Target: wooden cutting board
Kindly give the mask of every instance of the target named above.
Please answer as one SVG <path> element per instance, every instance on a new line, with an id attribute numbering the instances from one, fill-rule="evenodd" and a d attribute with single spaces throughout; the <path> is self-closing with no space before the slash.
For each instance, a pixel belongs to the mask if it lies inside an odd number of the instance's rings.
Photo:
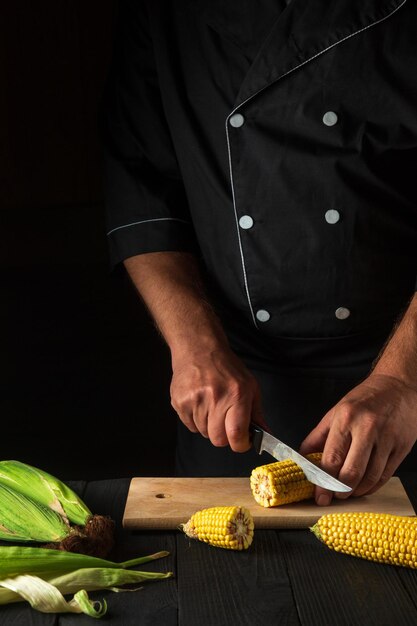
<path id="1" fill-rule="evenodd" d="M 332 512 L 359 511 L 378 512 L 409 516 L 414 516 L 415 512 L 398 477 L 394 477 L 376 493 L 369 496 L 340 500 L 334 499 L 330 507 L 317 507 L 313 500 L 270 508 L 265 508 L 257 504 L 252 495 L 248 478 L 200 478 L 144 477 L 132 479 L 129 490 L 123 520 L 124 527 L 132 529 L 175 529 L 188 520 L 195 511 L 212 506 L 242 505 L 251 511 L 256 528 L 307 528 L 316 522 L 321 515 Z"/>

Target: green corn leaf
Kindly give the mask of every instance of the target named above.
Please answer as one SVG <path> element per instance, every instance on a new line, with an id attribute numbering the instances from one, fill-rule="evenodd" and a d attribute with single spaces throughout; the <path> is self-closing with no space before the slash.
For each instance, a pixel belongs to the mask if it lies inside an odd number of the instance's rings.
<path id="1" fill-rule="evenodd" d="M 40 469 L 15 460 L 0 461 L 0 484 L 6 485 L 17 491 L 50 508 L 74 524 L 84 526 L 87 520 L 92 514 L 90 510 L 78 495 L 64 483 L 52 475 Z"/>
<path id="2" fill-rule="evenodd" d="M 48 581 L 59 589 L 63 593 L 74 593 L 81 588 L 90 591 L 108 588 L 118 587 L 129 584 L 141 583 L 147 581 L 159 580 L 171 577 L 173 572 L 162 573 L 110 568 L 86 568 L 81 570 L 77 570 L 57 577 L 48 577 Z"/>
<path id="3" fill-rule="evenodd" d="M 74 606 L 79 606 L 81 612 L 95 618 L 99 618 L 103 616 L 107 610 L 107 604 L 105 599 L 103 598 L 101 602 L 97 601 L 91 601 L 88 596 L 87 592 L 85 590 L 81 590 L 75 594 L 73 600 L 71 600 L 69 604 Z M 79 612 L 74 610 L 73 612 Z"/>
<path id="4" fill-rule="evenodd" d="M 99 618 L 106 614 L 107 606 L 105 600 L 101 602 L 91 602 L 86 591 L 81 589 L 74 595 L 73 599 L 68 602 L 57 588 L 48 582 L 38 577 L 29 575 L 20 575 L 13 578 L 4 579 L 0 581 L 1 586 L 19 595 L 23 599 L 29 602 L 32 607 L 37 610 L 44 613 L 84 613 L 92 617 Z"/>
<path id="5" fill-rule="evenodd" d="M 126 569 L 167 556 L 168 551 L 162 551 L 149 555 L 119 563 L 86 555 L 58 550 L 26 546 L 0 546 L 0 579 L 12 577 L 21 574 L 33 574 L 44 577 L 44 573 L 52 572 L 56 574 L 84 568 L 109 568 Z"/>
<path id="6" fill-rule="evenodd" d="M 57 542 L 68 536 L 71 531 L 70 527 L 65 523 L 61 516 L 51 509 L 8 487 L 0 484 L 0 539 L 17 542 L 22 541 Z"/>

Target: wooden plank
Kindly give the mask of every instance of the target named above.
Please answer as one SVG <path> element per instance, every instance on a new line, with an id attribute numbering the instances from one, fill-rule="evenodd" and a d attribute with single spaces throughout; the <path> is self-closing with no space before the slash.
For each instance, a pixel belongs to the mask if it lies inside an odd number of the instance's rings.
<path id="1" fill-rule="evenodd" d="M 176 582 L 176 545 L 174 532 L 127 532 L 121 528 L 121 518 L 130 480 L 120 480 L 98 481 L 87 484 L 83 481 L 68 481 L 69 485 L 82 495 L 88 505 L 95 511 L 111 516 L 117 523 L 115 550 L 108 557 L 118 562 L 164 550 L 170 553 L 167 557 L 136 567 L 136 570 L 163 572 L 171 571 L 175 574 L 172 579 L 145 582 L 140 585 L 140 589 L 134 592 L 116 593 L 105 590 L 90 592 L 90 598 L 98 600 L 107 599 L 108 610 L 104 622 L 117 626 L 178 626 L 178 598 Z M 0 612 L 0 626 L 57 626 L 61 624 L 68 626 L 91 626 L 91 617 L 76 614 L 50 615 L 34 611 L 27 603 L 23 602 L 1 607 Z"/>
<path id="2" fill-rule="evenodd" d="M 6 606 L 2 606 L 0 610 L 0 626 L 58 626 L 58 616 L 55 614 L 48 614 L 37 612 L 26 602 L 18 602 Z M 83 623 L 77 622 L 78 626 L 86 626 L 91 625 L 91 618 L 88 618 L 90 621 Z"/>
<path id="3" fill-rule="evenodd" d="M 96 592 L 91 596 L 98 599 L 105 597 L 108 604 L 108 621 L 114 626 L 147 626 L 151 624 L 158 626 L 176 626 L 178 609 L 176 581 L 176 548 L 174 532 L 127 532 L 121 528 L 121 518 L 129 484 L 129 479 L 114 479 L 116 480 L 96 481 L 89 482 L 84 493 L 85 502 L 95 512 L 111 516 L 116 522 L 116 542 L 115 547 L 109 558 L 119 562 L 165 550 L 169 552 L 169 556 L 134 568 L 140 570 L 164 572 L 170 571 L 174 572 L 174 578 L 165 580 L 146 582 L 140 585 L 141 589 L 137 592 L 116 594 L 108 591 Z M 79 614 L 72 617 L 65 616 L 65 626 L 80 626 Z"/>
<path id="4" fill-rule="evenodd" d="M 114 626 L 178 626 L 178 614 L 176 580 L 172 579 L 146 582 L 136 586 L 140 589 L 133 592 L 116 593 L 104 590 L 89 593 L 90 597 L 97 600 L 106 599 L 108 610 L 102 622 Z M 150 571 L 175 571 L 175 533 L 129 533 L 125 533 L 125 540 L 123 550 L 130 558 L 155 552 L 164 549 L 170 551 L 170 557 L 139 566 L 134 569 Z M 59 617 L 59 624 L 67 626 L 91 626 L 91 618 L 87 616 L 67 614 Z M 28 621 L 18 626 L 27 626 L 33 622 Z M 38 625 L 43 626 L 44 622 L 40 621 Z M 7 626 L 11 625 L 10 621 Z"/>
<path id="5" fill-rule="evenodd" d="M 351 626 L 355 624 L 370 626 L 411 626 L 417 624 L 417 609 L 401 582 L 399 574 L 400 568 L 388 565 L 374 563 L 358 558 L 340 554 L 329 549 L 317 540 L 312 533 L 297 531 L 282 531 L 280 536 L 301 624 L 308 626 Z"/>
<path id="6" fill-rule="evenodd" d="M 328 507 L 317 507 L 313 500 L 267 509 L 257 504 L 252 496 L 248 478 L 201 478 L 143 477 L 132 479 L 130 486 L 122 524 L 127 528 L 160 529 L 174 529 L 189 518 L 197 510 L 211 506 L 239 504 L 248 508 L 253 515 L 256 528 L 307 528 L 316 522 L 319 517 L 327 512 L 356 511 L 368 511 L 392 513 L 403 515 L 416 515 L 399 479 L 394 477 L 376 493 L 362 498 L 350 498 L 346 500 L 336 500 Z"/>
<path id="7" fill-rule="evenodd" d="M 198 624 L 223 626 L 238 624 L 242 626 L 265 626 L 265 624 L 276 624 L 294 626 L 299 623 L 278 535 L 275 531 L 258 531 L 252 545 L 247 551 L 236 552 L 212 547 L 200 542 L 191 540 L 179 533 L 177 537 L 177 564 L 178 578 L 179 626 L 194 626 Z"/>

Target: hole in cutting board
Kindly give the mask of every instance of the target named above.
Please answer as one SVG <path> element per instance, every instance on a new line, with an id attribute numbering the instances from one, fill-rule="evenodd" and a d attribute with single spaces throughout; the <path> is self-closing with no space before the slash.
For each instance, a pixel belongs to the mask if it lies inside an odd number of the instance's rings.
<path id="1" fill-rule="evenodd" d="M 172 497 L 170 496 L 172 495 L 163 493 L 159 493 L 155 495 L 155 497 L 160 498 L 167 498 Z"/>

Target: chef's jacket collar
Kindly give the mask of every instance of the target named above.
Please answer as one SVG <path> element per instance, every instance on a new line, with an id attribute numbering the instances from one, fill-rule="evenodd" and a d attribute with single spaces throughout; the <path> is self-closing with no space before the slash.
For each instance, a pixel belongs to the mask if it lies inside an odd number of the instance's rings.
<path id="1" fill-rule="evenodd" d="M 344 40 L 361 33 L 371 27 L 376 26 L 396 13 L 407 0 L 338 0 L 331 2 L 327 0 L 292 0 L 284 11 L 263 0 L 259 3 L 248 28 L 247 12 L 253 3 L 248 0 L 191 0 L 194 9 L 198 10 L 205 21 L 221 36 L 233 42 L 253 61 L 241 85 L 234 105 L 235 109 L 266 87 Z"/>

